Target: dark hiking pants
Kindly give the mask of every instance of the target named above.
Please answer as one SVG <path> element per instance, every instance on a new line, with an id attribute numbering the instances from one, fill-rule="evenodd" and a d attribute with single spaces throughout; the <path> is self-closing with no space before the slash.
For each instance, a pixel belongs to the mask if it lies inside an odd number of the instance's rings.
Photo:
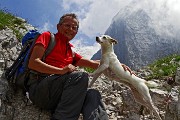
<path id="1" fill-rule="evenodd" d="M 73 72 L 68 74 L 62 75 L 58 75 L 42 76 L 38 76 L 34 74 L 30 74 L 30 79 L 28 84 L 29 86 L 29 92 L 30 98 L 34 104 L 44 109 L 52 110 L 53 112 L 53 119 L 58 120 L 78 120 L 80 113 L 84 114 L 83 115 L 84 120 L 108 120 L 104 107 L 101 101 L 101 97 L 99 92 L 95 90 L 87 90 L 88 82 L 88 77 L 87 73 L 83 72 Z M 106 117 L 102 119 L 98 117 L 104 116 Z"/>
<path id="2" fill-rule="evenodd" d="M 83 118 L 85 120 L 108 120 L 108 118 L 104 105 L 102 101 L 101 95 L 100 95 L 99 91 L 93 89 L 89 89 L 87 92 L 83 106 L 82 110 Z"/>

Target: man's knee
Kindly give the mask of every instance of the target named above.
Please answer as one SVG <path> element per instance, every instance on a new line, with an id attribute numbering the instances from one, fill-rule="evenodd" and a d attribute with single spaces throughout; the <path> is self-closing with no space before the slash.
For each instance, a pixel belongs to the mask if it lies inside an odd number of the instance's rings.
<path id="1" fill-rule="evenodd" d="M 102 101 L 101 96 L 99 91 L 94 89 L 89 89 L 87 92 L 86 97 L 83 108 L 82 109 L 82 113 L 85 120 L 108 120 L 108 116 L 105 109 L 104 105 Z"/>
<path id="2" fill-rule="evenodd" d="M 98 90 L 92 89 L 88 89 L 87 91 L 85 100 L 83 108 L 84 108 L 83 111 L 85 111 L 90 110 L 90 111 L 95 109 L 98 108 L 99 104 L 100 105 L 101 100 L 101 96 Z"/>
<path id="3" fill-rule="evenodd" d="M 88 78 L 88 73 L 84 72 L 82 72 L 82 77 L 88 81 L 89 77 Z"/>
<path id="4" fill-rule="evenodd" d="M 101 99 L 101 95 L 99 91 L 94 89 L 88 89 L 86 96 L 86 99 L 91 100 L 96 100 L 94 99 L 99 100 Z"/>
<path id="5" fill-rule="evenodd" d="M 87 73 L 86 72 L 82 72 L 80 73 L 81 75 L 81 82 L 82 82 L 86 85 L 88 85 L 89 78 Z"/>
<path id="6" fill-rule="evenodd" d="M 70 75 L 67 81 L 66 82 L 68 86 L 71 85 L 69 86 L 73 86 L 80 87 L 82 89 L 87 89 L 88 85 L 88 79 L 89 81 L 88 74 L 84 72 L 82 72 L 76 71 L 78 72 L 74 72 L 70 74 L 68 75 Z"/>

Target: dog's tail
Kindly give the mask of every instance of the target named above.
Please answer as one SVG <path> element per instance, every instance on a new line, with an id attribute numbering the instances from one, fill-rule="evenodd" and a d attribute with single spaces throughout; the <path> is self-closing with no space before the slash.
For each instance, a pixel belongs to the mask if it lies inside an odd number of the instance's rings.
<path id="1" fill-rule="evenodd" d="M 153 88 L 155 88 L 159 86 L 159 84 L 153 81 L 146 81 L 145 83 L 148 87 Z"/>

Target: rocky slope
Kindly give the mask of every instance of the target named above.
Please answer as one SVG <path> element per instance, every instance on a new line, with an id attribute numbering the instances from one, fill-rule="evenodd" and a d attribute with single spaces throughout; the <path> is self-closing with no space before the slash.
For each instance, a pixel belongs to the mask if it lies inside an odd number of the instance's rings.
<path id="1" fill-rule="evenodd" d="M 12 64 L 13 60 L 16 58 L 20 51 L 21 45 L 15 35 L 12 29 L 8 28 L 0 30 L 0 88 L 0 120 L 49 120 L 50 115 L 49 111 L 42 110 L 38 108 L 28 101 L 22 94 L 22 90 L 13 91 L 12 87 L 8 83 L 4 78 L 3 74 L 5 69 Z M 96 82 L 92 88 L 97 89 L 101 92 L 103 100 L 107 109 L 108 114 L 110 120 L 143 120 L 141 119 L 148 120 L 156 120 L 155 117 L 150 116 L 149 110 L 141 106 L 135 102 L 131 93 L 130 89 L 123 85 L 114 81 L 110 81 L 102 75 Z M 150 91 L 153 101 L 159 110 L 162 117 L 166 120 L 180 120 L 180 108 L 179 85 L 177 84 L 180 79 L 180 69 L 178 69 L 176 75 L 173 79 L 178 82 L 170 85 L 163 79 L 154 79 L 155 82 L 159 83 L 160 87 L 152 89 Z M 153 73 L 147 67 L 136 72 L 137 75 L 143 78 L 148 75 Z M 25 25 L 27 30 L 22 30 L 22 33 L 29 29 L 33 29 L 33 27 L 29 25 Z M 78 119 L 80 120 L 83 118 L 81 117 Z M 172 62 L 178 62 L 172 60 Z M 177 63 L 180 64 L 180 62 Z"/>

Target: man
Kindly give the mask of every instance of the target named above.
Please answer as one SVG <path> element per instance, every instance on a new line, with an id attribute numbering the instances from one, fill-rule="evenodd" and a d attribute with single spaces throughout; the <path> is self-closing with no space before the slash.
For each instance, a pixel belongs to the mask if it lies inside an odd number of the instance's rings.
<path id="1" fill-rule="evenodd" d="M 76 66 L 85 67 L 89 67 L 95 69 L 99 66 L 99 61 L 89 60 L 82 57 L 78 54 L 73 52 L 71 48 L 73 46 L 68 42 L 74 38 L 78 31 L 79 26 L 79 22 L 76 15 L 72 13 L 70 13 L 62 16 L 57 26 L 58 31 L 55 35 L 56 44 L 51 53 L 43 61 L 42 59 L 45 51 L 47 47 L 50 40 L 50 33 L 46 32 L 42 33 L 39 38 L 38 38 L 32 51 L 28 66 L 31 70 L 29 77 L 28 86 L 30 98 L 34 104 L 44 109 L 47 109 L 53 111 L 51 120 L 77 120 L 82 112 L 84 120 L 108 120 L 107 114 L 101 101 L 100 93 L 96 90 L 91 89 L 87 91 L 88 83 L 88 74 L 84 72 L 76 72 Z"/>

